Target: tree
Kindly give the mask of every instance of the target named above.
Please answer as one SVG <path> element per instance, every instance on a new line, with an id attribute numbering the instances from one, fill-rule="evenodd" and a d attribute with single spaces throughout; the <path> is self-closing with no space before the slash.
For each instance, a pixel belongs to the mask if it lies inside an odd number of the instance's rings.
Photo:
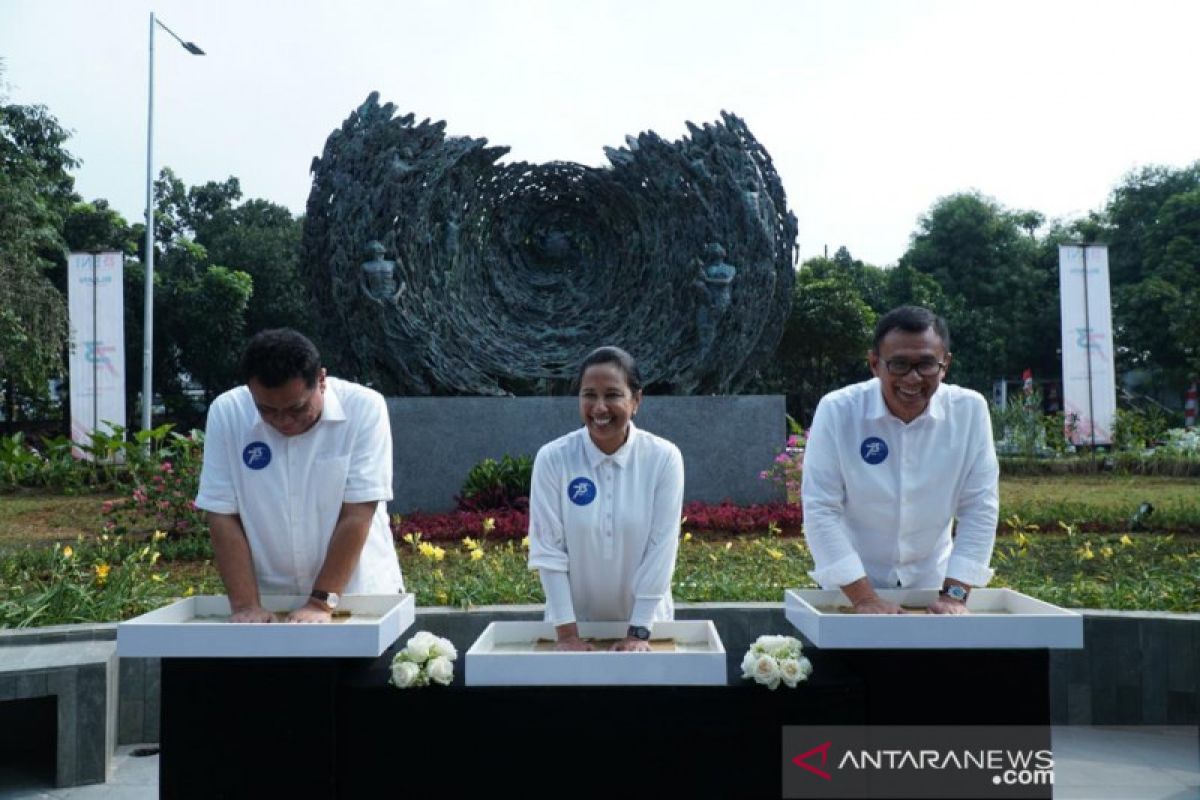
<path id="1" fill-rule="evenodd" d="M 843 385 L 869 378 L 866 359 L 876 316 L 847 275 L 830 272 L 831 261 L 819 257 L 804 263 L 797 274 L 792 306 L 775 358 L 758 382 L 759 390 L 786 393 L 788 412 L 803 423 L 809 421 L 821 396 Z"/>
<path id="2" fill-rule="evenodd" d="M 935 309 L 947 319 L 951 332 L 956 382 L 983 391 L 988 391 L 994 378 L 1018 375 L 1042 354 L 1047 337 L 1058 338 L 1057 278 L 1038 266 L 1039 244 L 1028 231 L 1041 223 L 1034 212 L 1012 212 L 977 192 L 954 194 L 938 200 L 920 220 L 908 251 L 900 260 L 900 268 L 909 268 L 933 278 L 944 294 L 944 309 Z"/>
<path id="3" fill-rule="evenodd" d="M 0 373 L 7 381 L 9 419 L 15 413 L 15 394 L 44 399 L 48 379 L 62 373 L 62 355 L 68 339 L 67 311 L 63 295 L 53 284 L 49 276 L 65 267 L 65 249 L 61 234 L 63 213 L 76 198 L 68 170 L 78 163 L 64 147 L 68 134 L 45 107 L 0 104 Z"/>

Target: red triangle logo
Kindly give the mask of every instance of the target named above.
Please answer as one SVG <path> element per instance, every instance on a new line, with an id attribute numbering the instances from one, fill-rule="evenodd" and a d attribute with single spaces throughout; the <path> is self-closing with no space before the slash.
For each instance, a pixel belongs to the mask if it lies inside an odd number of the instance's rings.
<path id="1" fill-rule="evenodd" d="M 813 748 L 806 752 L 796 756 L 792 759 L 792 763 L 826 780 L 831 780 L 831 775 L 823 770 L 811 764 L 807 763 L 807 759 L 817 753 L 820 753 L 820 763 L 822 767 L 826 764 L 828 756 L 828 751 L 832 743 L 828 741 Z"/>

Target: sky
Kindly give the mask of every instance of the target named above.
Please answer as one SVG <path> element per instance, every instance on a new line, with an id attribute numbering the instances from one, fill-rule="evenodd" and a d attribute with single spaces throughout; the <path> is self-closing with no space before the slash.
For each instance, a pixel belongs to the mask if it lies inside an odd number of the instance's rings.
<path id="1" fill-rule="evenodd" d="M 449 134 L 479 137 L 513 148 L 508 160 L 606 165 L 603 149 L 648 129 L 674 141 L 686 133 L 685 122 L 715 121 L 723 109 L 740 115 L 773 158 L 798 222 L 801 261 L 845 245 L 855 257 L 886 267 L 902 256 L 921 217 L 941 196 L 976 189 L 1009 208 L 1038 210 L 1050 218 L 1071 219 L 1102 207 L 1115 184 L 1132 169 L 1152 164 L 1183 166 L 1200 159 L 1200 105 L 1196 99 L 1196 33 L 1200 28 L 1200 4 L 1189 0 L 999 0 L 740 0 L 493 0 L 287 0 L 0 0 L 0 49 L 8 102 L 45 105 L 73 135 L 67 146 L 81 161 L 75 189 L 86 199 L 105 198 L 131 222 L 142 219 L 145 209 L 149 12 L 207 55 L 192 56 L 160 29 L 155 37 L 154 170 L 168 164 L 188 186 L 238 176 L 245 196 L 265 198 L 302 213 L 312 183 L 308 168 L 329 134 L 374 90 L 404 113 L 446 121 Z"/>

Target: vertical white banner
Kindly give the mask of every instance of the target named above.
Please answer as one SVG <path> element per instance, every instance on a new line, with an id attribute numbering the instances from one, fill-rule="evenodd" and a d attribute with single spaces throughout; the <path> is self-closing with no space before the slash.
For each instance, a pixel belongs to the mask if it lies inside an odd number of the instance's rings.
<path id="1" fill-rule="evenodd" d="M 1059 245 L 1064 412 L 1069 420 L 1074 418 L 1075 426 L 1071 439 L 1074 444 L 1111 444 L 1116 412 L 1116 386 L 1112 329 L 1109 270 L 1106 245 Z"/>
<path id="2" fill-rule="evenodd" d="M 72 418 L 72 441 L 88 444 L 92 430 L 111 431 L 111 425 L 126 426 L 125 389 L 125 363 L 123 321 L 123 256 L 117 252 L 95 253 L 71 253 L 68 262 L 68 299 L 71 330 L 70 391 Z"/>

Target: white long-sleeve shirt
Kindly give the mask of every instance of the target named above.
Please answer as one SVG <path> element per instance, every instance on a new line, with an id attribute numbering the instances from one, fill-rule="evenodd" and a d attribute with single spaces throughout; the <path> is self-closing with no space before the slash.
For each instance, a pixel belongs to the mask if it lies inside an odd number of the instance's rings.
<path id="1" fill-rule="evenodd" d="M 650 628 L 654 621 L 674 618 L 670 586 L 676 560 L 684 484 L 682 455 L 674 444 L 636 428 L 631 421 L 627 441 L 611 456 L 598 449 L 584 427 L 542 446 L 535 459 L 530 499 L 529 568 L 540 570 L 547 597 L 546 619 L 556 625 L 578 621 L 625 621 Z"/>
<path id="2" fill-rule="evenodd" d="M 948 384 L 940 385 L 923 413 L 907 425 L 888 411 L 877 378 L 829 393 L 819 402 L 808 437 L 802 475 L 802 496 L 805 534 L 815 561 L 812 577 L 824 588 L 838 588 L 867 576 L 874 587 L 940 588 L 946 576 L 975 587 L 986 585 L 994 571 L 989 567 L 999 513 L 998 483 L 999 473 L 986 401 L 976 392 Z M 955 517 L 959 523 L 952 540 L 951 531 Z"/>

